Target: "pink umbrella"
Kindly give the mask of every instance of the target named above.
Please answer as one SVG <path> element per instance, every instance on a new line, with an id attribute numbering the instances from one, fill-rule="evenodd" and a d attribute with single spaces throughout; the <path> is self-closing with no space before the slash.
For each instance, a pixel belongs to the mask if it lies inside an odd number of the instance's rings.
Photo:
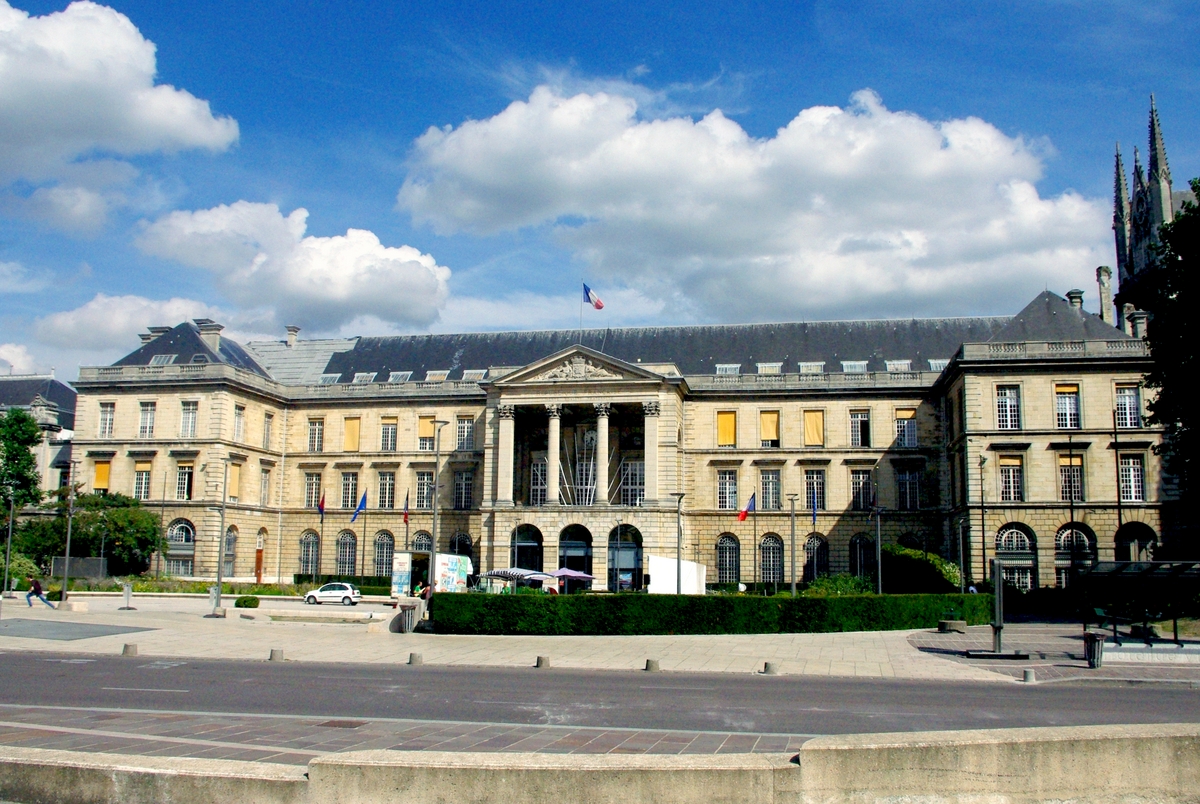
<path id="1" fill-rule="evenodd" d="M 552 576 L 565 579 L 590 580 L 594 580 L 594 576 L 583 572 L 564 567 L 549 573 Z"/>

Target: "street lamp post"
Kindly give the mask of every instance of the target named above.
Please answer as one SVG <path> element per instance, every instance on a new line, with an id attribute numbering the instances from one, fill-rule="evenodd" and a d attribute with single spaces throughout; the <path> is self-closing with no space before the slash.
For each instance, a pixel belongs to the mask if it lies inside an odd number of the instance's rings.
<path id="1" fill-rule="evenodd" d="M 620 517 L 616 517 L 617 524 L 616 531 L 616 592 L 621 592 L 621 529 L 622 521 Z M 632 580 L 631 582 L 631 590 L 632 588 Z"/>
<path id="2" fill-rule="evenodd" d="M 8 595 L 10 573 L 11 553 L 11 545 L 13 526 L 13 521 L 15 514 L 15 490 L 13 484 L 9 483 L 7 487 L 9 498 L 9 514 L 7 532 L 7 538 L 5 560 L 5 569 L 3 587 L 0 591 L 0 612 L 2 612 L 2 601 L 4 597 Z"/>
<path id="3" fill-rule="evenodd" d="M 790 559 L 791 593 L 794 598 L 797 594 L 796 573 L 796 542 L 795 509 L 796 501 L 798 494 L 792 493 L 787 495 L 790 503 Z"/>
<path id="4" fill-rule="evenodd" d="M 432 525 L 430 561 L 429 573 L 431 594 L 436 591 L 437 573 L 436 561 L 438 540 L 440 469 L 440 430 L 450 422 L 436 419 L 433 423 L 435 427 L 435 467 L 433 475 L 432 514 Z"/>
<path id="5" fill-rule="evenodd" d="M 68 520 L 66 536 L 66 544 L 64 554 L 64 571 L 63 582 L 60 600 L 60 606 L 65 606 L 68 598 L 69 570 L 70 551 L 72 532 L 76 484 L 75 479 L 77 475 L 76 468 L 79 461 L 71 461 L 70 477 L 71 481 L 68 492 Z"/>
<path id="6" fill-rule="evenodd" d="M 228 478 L 229 456 L 222 457 L 223 469 L 222 498 L 220 513 L 220 527 L 218 549 L 217 580 L 212 617 L 223 616 L 217 613 L 221 607 L 223 579 L 223 571 L 225 551 L 226 533 L 227 486 Z"/>
<path id="7" fill-rule="evenodd" d="M 670 495 L 676 497 L 677 503 L 677 566 L 677 584 L 676 595 L 682 594 L 682 517 L 681 513 L 682 507 L 682 501 L 685 495 L 683 492 L 676 492 Z"/>
<path id="8" fill-rule="evenodd" d="M 882 558 L 881 535 L 881 514 L 885 509 L 880 506 L 875 506 L 873 510 L 876 520 L 876 538 L 875 543 L 876 547 L 877 571 L 877 594 L 882 594 Z"/>
<path id="9" fill-rule="evenodd" d="M 987 461 L 987 457 L 981 454 L 978 460 L 980 479 L 980 517 L 981 539 L 981 558 L 985 558 L 987 549 L 986 509 L 985 494 L 986 486 L 984 476 L 984 467 Z M 997 581 L 993 576 L 993 585 Z M 987 567 L 985 560 L 984 568 L 986 571 Z"/>

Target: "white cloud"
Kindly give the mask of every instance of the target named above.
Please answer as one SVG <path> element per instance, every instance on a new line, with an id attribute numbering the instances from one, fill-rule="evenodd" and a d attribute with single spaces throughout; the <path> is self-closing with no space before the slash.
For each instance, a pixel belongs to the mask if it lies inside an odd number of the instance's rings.
<path id="1" fill-rule="evenodd" d="M 566 296 L 549 296 L 526 292 L 519 292 L 499 298 L 455 296 L 451 297 L 433 331 L 450 333 L 459 332 L 516 329 L 574 329 L 579 323 L 581 294 Z M 660 300 L 649 299 L 632 289 L 615 289 L 611 291 L 602 288 L 598 290 L 606 306 L 601 312 L 584 307 L 582 325 L 587 329 L 638 324 L 650 320 L 663 324 L 673 317 L 665 314 L 665 304 Z"/>
<path id="2" fill-rule="evenodd" d="M 32 373 L 34 366 L 34 359 L 25 346 L 13 343 L 0 344 L 0 367 L 6 368 L 15 374 Z"/>
<path id="3" fill-rule="evenodd" d="M 295 323 L 313 331 L 332 331 L 356 319 L 371 316 L 395 327 L 424 327 L 435 321 L 447 298 L 450 269 L 438 265 L 433 257 L 409 246 L 387 247 L 370 231 L 351 229 L 344 235 L 331 237 L 305 236 L 308 210 L 298 208 L 285 217 L 276 205 L 241 201 L 206 210 L 173 212 L 146 226 L 136 244 L 146 253 L 209 271 L 226 297 L 244 309 L 260 309 L 269 304 L 278 325 Z"/>
<path id="4" fill-rule="evenodd" d="M 32 274 L 26 267 L 19 263 L 13 262 L 0 262 L 0 292 L 7 293 L 33 293 L 44 289 L 48 284 L 48 277 Z"/>
<path id="5" fill-rule="evenodd" d="M 634 99 L 609 93 L 562 95 L 545 86 L 493 117 L 426 132 L 415 144 L 410 175 L 398 194 L 399 207 L 439 232 L 485 234 L 546 225 L 589 266 L 589 276 L 622 282 L 647 297 L 693 306 L 704 317 L 745 320 L 817 316 L 1011 311 L 1048 284 L 1063 289 L 1085 282 L 1095 265 L 1109 260 L 1106 215 L 1101 205 L 1072 193 L 1042 199 L 1035 187 L 1042 170 L 1038 149 L 976 118 L 935 122 L 887 109 L 871 91 L 857 92 L 848 108 L 810 107 L 770 138 L 755 139 L 717 110 L 697 121 L 684 117 L 644 120 Z"/>
<path id="6" fill-rule="evenodd" d="M 220 321 L 225 317 L 221 310 L 199 301 L 182 298 L 154 300 L 134 295 L 111 296 L 99 292 L 92 300 L 75 309 L 51 314 L 37 320 L 33 331 L 40 343 L 64 349 L 106 352 L 117 350 L 127 354 L 139 346 L 138 334 L 153 325 L 173 326 L 186 320 L 205 317 Z"/>

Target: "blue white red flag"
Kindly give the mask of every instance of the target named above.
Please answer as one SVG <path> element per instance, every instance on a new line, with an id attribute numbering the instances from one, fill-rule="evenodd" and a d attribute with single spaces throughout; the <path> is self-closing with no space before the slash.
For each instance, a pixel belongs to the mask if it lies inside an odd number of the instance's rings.
<path id="1" fill-rule="evenodd" d="M 405 525 L 409 524 L 409 493 L 407 490 L 406 493 L 403 511 L 403 522 Z"/>
<path id="2" fill-rule="evenodd" d="M 749 499 L 745 507 L 738 513 L 738 521 L 744 521 L 747 519 L 748 515 L 756 510 L 756 505 L 755 494 L 752 494 Z"/>
<path id="3" fill-rule="evenodd" d="M 603 309 L 604 305 L 598 295 L 584 283 L 583 288 L 584 301 L 597 310 Z"/>
<path id="4" fill-rule="evenodd" d="M 350 522 L 354 524 L 359 514 L 365 512 L 366 508 L 366 491 L 364 491 L 360 500 L 351 518 Z"/>
<path id="5" fill-rule="evenodd" d="M 325 499 L 324 492 L 322 491 L 317 507 L 320 516 L 320 520 L 322 525 L 325 512 Z"/>

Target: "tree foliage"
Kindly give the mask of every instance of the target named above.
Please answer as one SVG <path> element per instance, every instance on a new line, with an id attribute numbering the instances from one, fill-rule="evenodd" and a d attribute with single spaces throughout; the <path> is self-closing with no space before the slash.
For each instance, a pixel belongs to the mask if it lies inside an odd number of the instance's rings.
<path id="1" fill-rule="evenodd" d="M 153 552 L 165 548 L 158 516 L 142 507 L 137 500 L 120 494 L 99 495 L 86 493 L 75 498 L 76 511 L 72 526 L 71 555 L 77 557 L 96 557 L 102 554 L 108 559 L 109 575 L 140 574 L 148 569 Z M 53 556 L 62 555 L 66 545 L 67 505 L 65 495 L 60 493 L 49 506 L 55 515 L 32 518 L 22 523 L 14 535 L 14 547 L 44 567 L 48 567 Z"/>
<path id="2" fill-rule="evenodd" d="M 40 481 L 33 449 L 41 442 L 42 434 L 37 421 L 26 411 L 15 407 L 8 409 L 0 419 L 0 495 L 7 510 L 11 490 L 16 507 L 36 504 L 41 501 Z"/>

